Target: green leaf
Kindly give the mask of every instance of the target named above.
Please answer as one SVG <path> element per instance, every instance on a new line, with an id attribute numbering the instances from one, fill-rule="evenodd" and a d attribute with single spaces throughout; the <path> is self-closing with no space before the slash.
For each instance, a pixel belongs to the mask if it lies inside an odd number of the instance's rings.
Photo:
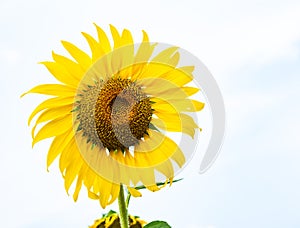
<path id="1" fill-rule="evenodd" d="M 146 228 L 171 228 L 171 226 L 167 223 L 163 221 L 154 221 L 150 223 L 143 227 Z"/>

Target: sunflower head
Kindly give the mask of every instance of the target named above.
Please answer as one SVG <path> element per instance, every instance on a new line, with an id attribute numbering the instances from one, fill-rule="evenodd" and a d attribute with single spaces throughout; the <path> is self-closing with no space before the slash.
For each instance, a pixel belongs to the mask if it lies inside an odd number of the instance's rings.
<path id="1" fill-rule="evenodd" d="M 199 128 L 192 114 L 202 109 L 204 104 L 190 97 L 200 90 L 192 85 L 194 66 L 179 66 L 180 53 L 177 47 L 170 46 L 159 50 L 156 43 L 150 43 L 147 34 L 143 30 L 143 38 L 141 43 L 135 44 L 130 32 L 125 29 L 120 34 L 114 26 L 110 26 L 112 42 L 100 27 L 96 25 L 97 39 L 86 33 L 82 33 L 92 50 L 90 55 L 67 41 L 61 41 L 70 56 L 69 58 L 52 52 L 53 61 L 41 62 L 60 83 L 54 84 L 45 84 L 34 87 L 27 93 L 39 93 L 52 96 L 36 107 L 29 118 L 29 123 L 38 115 L 32 130 L 33 144 L 47 138 L 53 138 L 47 157 L 47 166 L 50 166 L 55 159 L 59 157 L 59 168 L 65 180 L 65 187 L 67 192 L 75 181 L 74 201 L 76 200 L 82 185 L 86 187 L 90 198 L 99 199 L 102 208 L 115 201 L 120 189 L 120 184 L 126 185 L 133 195 L 141 195 L 133 188 L 138 185 L 143 185 L 152 191 L 160 190 L 156 183 L 163 180 L 171 182 L 176 172 L 182 168 L 187 158 L 181 148 L 168 134 L 173 133 L 180 135 L 184 134 L 193 138 Z M 36 134 L 35 132 L 37 125 L 43 125 Z"/>
<path id="2" fill-rule="evenodd" d="M 145 94 L 140 86 L 135 82 L 129 79 L 123 79 L 119 77 L 113 77 L 105 81 L 101 80 L 95 81 L 95 85 L 88 85 L 86 89 L 82 89 L 77 95 L 78 98 L 74 108 L 74 113 L 79 124 L 76 131 L 82 131 L 82 134 L 92 145 L 107 149 L 109 151 L 113 151 L 122 150 L 123 152 L 131 146 L 138 144 L 139 140 L 147 134 L 153 111 L 152 111 L 150 98 Z"/>
<path id="3" fill-rule="evenodd" d="M 89 228 L 121 228 L 120 224 L 120 220 L 118 215 L 116 212 L 112 211 L 111 211 L 108 213 L 103 215 L 101 219 L 97 219 L 92 226 L 89 226 Z M 129 222 L 130 228 L 140 228 L 144 227 L 145 223 L 146 224 L 148 223 L 143 220 L 142 220 L 137 216 L 135 216 L 129 215 Z"/>

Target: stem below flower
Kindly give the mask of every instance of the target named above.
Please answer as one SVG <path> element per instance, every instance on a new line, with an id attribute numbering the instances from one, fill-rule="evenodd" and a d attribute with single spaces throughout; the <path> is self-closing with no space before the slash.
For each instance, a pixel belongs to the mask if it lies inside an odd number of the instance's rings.
<path id="1" fill-rule="evenodd" d="M 126 199 L 126 205 L 128 211 L 128 209 L 131 196 L 130 192 L 129 191 Z"/>
<path id="2" fill-rule="evenodd" d="M 119 209 L 119 213 L 121 228 L 129 228 L 128 213 L 125 201 L 123 186 L 121 183 L 120 188 L 120 190 L 118 198 Z"/>

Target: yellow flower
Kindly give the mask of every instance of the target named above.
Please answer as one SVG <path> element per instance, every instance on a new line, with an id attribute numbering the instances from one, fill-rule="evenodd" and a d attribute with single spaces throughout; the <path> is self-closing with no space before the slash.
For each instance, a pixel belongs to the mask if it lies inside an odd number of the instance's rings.
<path id="1" fill-rule="evenodd" d="M 120 35 L 114 26 L 110 26 L 113 42 L 113 47 L 105 32 L 95 24 L 98 35 L 97 39 L 86 33 L 82 33 L 91 48 L 91 56 L 65 40 L 61 43 L 73 59 L 52 52 L 53 61 L 41 62 L 60 83 L 38 85 L 26 93 L 37 93 L 53 96 L 37 106 L 29 117 L 29 124 L 39 114 L 32 129 L 33 145 L 42 140 L 54 137 L 49 149 L 47 159 L 47 168 L 58 156 L 60 169 L 65 181 L 65 188 L 68 193 L 72 183 L 76 182 L 73 198 L 76 202 L 82 185 L 86 187 L 90 198 L 99 200 L 103 208 L 115 201 L 120 191 L 120 184 L 126 185 L 133 196 L 140 196 L 139 192 L 132 187 L 142 184 L 152 191 L 158 190 L 157 177 L 163 176 L 166 181 L 172 181 L 175 169 L 180 169 L 184 164 L 186 159 L 180 147 L 170 138 L 166 136 L 167 132 L 185 133 L 192 137 L 198 127 L 189 113 L 199 111 L 203 108 L 204 104 L 189 97 L 199 90 L 186 84 L 193 80 L 193 66 L 177 67 L 180 57 L 177 47 L 169 47 L 155 54 L 157 44 L 150 43 L 147 34 L 143 30 L 143 41 L 139 44 L 134 44 L 131 33 L 125 28 Z M 35 134 L 35 129 L 40 123 L 42 127 Z"/>
<path id="2" fill-rule="evenodd" d="M 94 224 L 91 226 L 88 227 L 91 228 L 120 228 L 120 220 L 118 214 L 112 211 L 105 215 L 100 219 L 95 220 Z M 129 222 L 130 228 L 141 228 L 143 227 L 148 223 L 136 216 L 129 215 Z"/>

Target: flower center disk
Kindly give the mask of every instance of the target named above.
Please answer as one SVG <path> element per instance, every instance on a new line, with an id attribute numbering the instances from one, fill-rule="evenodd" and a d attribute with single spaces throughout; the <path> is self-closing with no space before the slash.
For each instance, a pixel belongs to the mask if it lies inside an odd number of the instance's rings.
<path id="1" fill-rule="evenodd" d="M 92 86 L 82 89 L 79 95 L 80 99 L 78 102 L 78 112 L 77 119 L 80 121 L 78 129 L 83 132 L 83 136 L 87 138 L 87 141 L 102 148 L 106 148 L 110 151 L 120 150 L 124 151 L 130 147 L 136 145 L 140 139 L 144 137 L 148 130 L 152 115 L 151 103 L 149 98 L 137 84 L 129 79 L 111 78 L 105 82 L 101 81 Z"/>

